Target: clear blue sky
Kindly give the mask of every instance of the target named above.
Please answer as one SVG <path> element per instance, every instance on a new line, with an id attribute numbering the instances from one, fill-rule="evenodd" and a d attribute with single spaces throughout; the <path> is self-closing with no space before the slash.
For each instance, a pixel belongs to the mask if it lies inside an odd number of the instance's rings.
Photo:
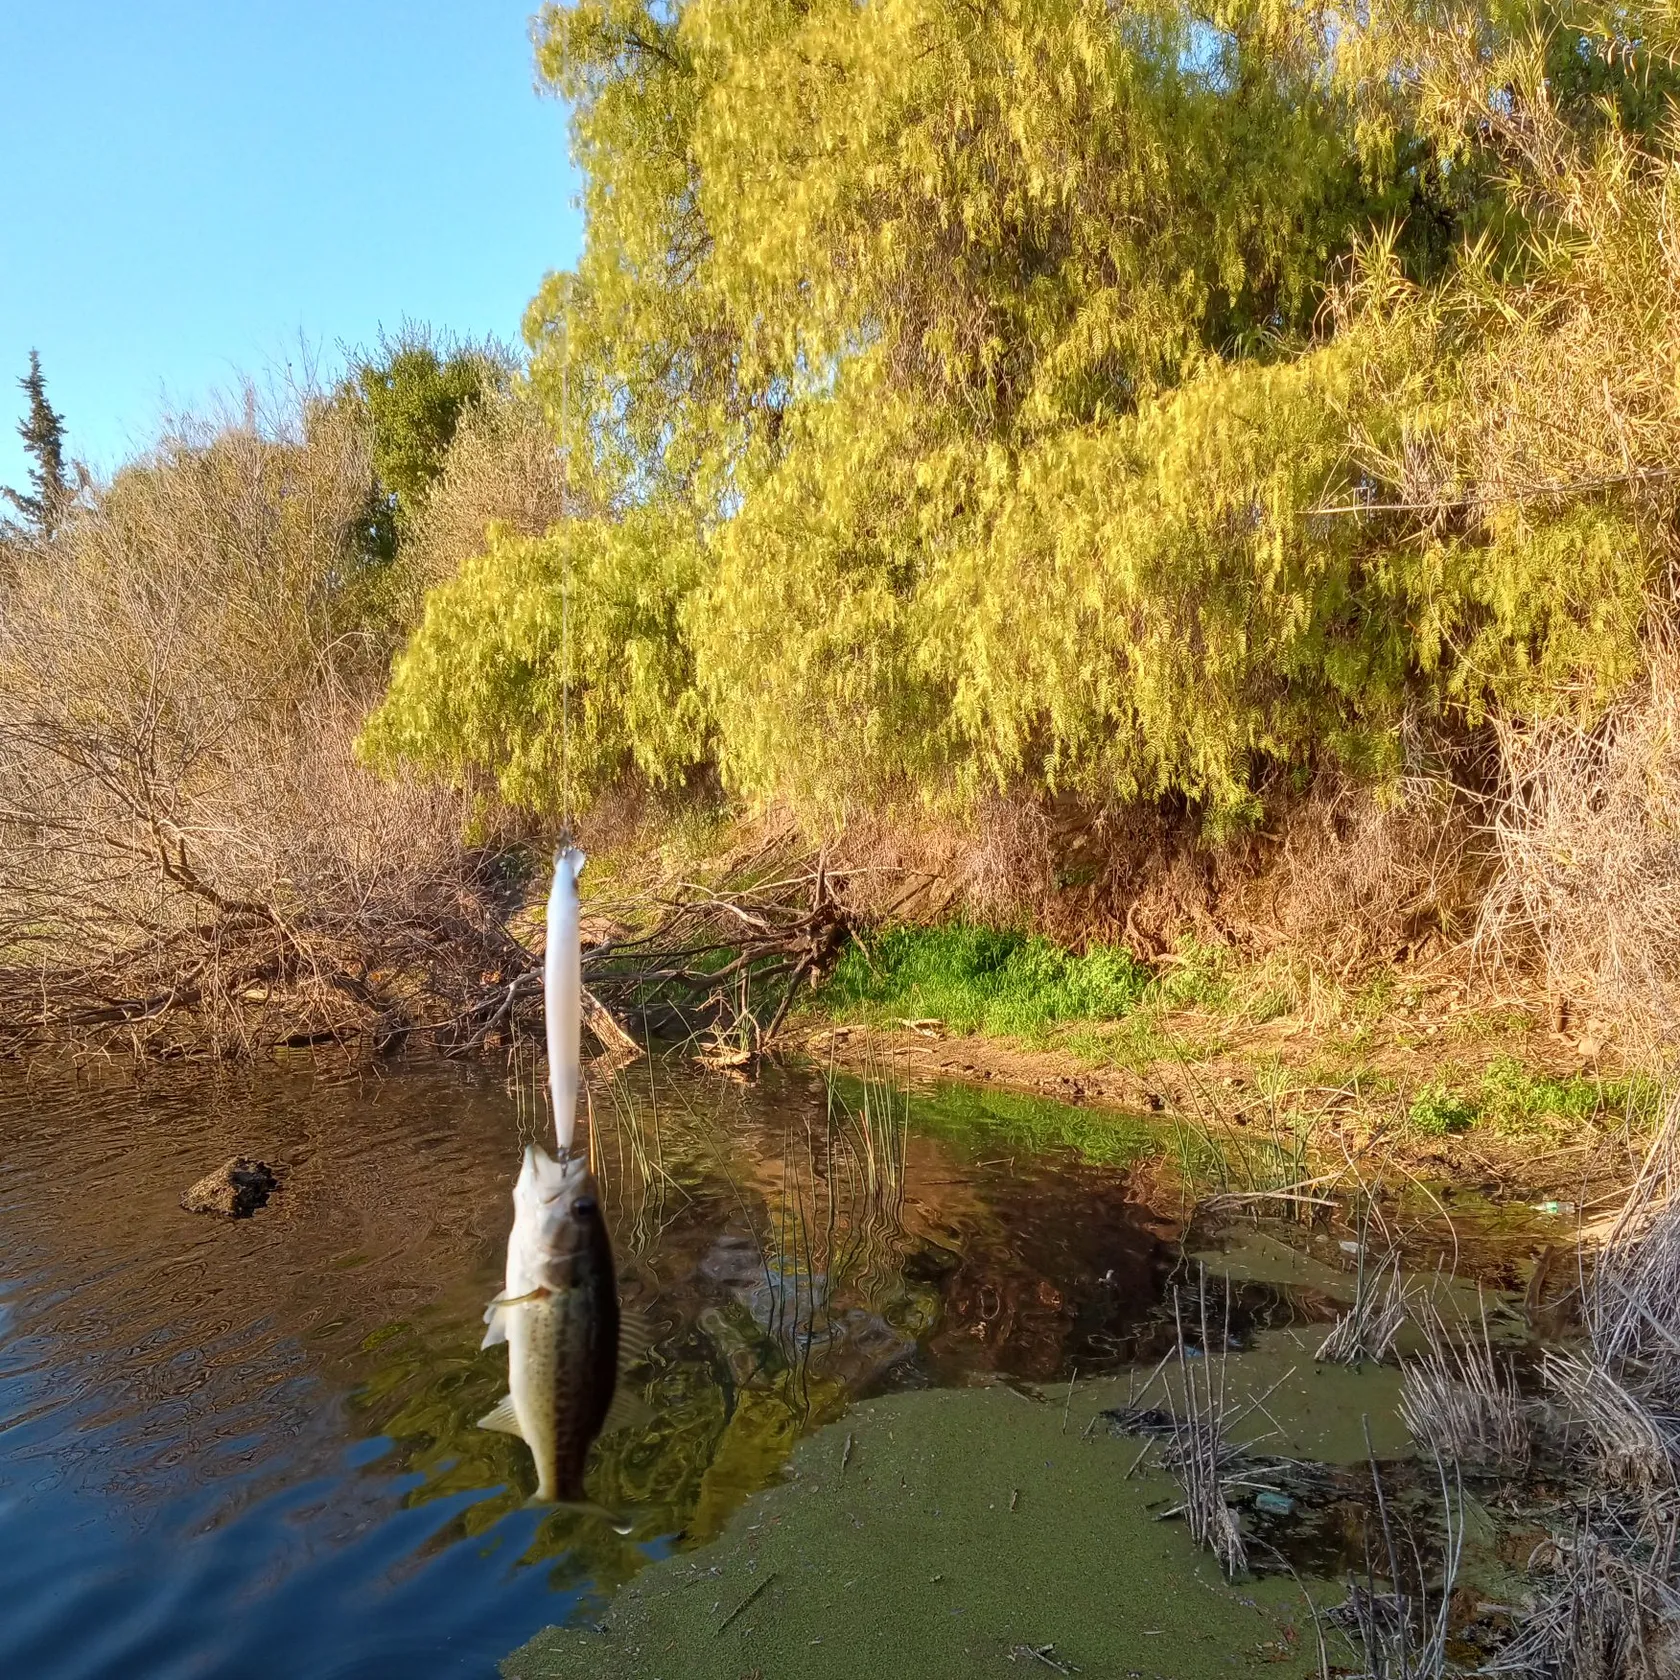
<path id="1" fill-rule="evenodd" d="M 561 105 L 533 93 L 528 0 L 0 0 L 0 483 L 22 483 L 25 462 L 15 430 L 28 349 L 39 348 L 52 400 L 66 418 L 71 449 L 105 472 L 146 441 L 164 407 L 191 407 L 294 355 L 301 336 L 331 354 L 412 318 L 473 336 L 517 337 L 522 312 L 545 272 L 574 263 L 581 235 Z"/>

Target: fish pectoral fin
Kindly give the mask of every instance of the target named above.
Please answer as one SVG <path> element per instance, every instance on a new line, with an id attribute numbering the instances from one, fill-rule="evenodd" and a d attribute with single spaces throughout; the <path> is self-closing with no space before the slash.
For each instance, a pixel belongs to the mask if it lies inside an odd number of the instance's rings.
<path id="1" fill-rule="evenodd" d="M 508 1341 L 505 1310 L 548 1298 L 552 1292 L 543 1285 L 517 1296 L 498 1295 L 487 1305 L 484 1315 L 487 1329 L 480 1345 L 481 1351 Z"/>
<path id="2" fill-rule="evenodd" d="M 553 1291 L 544 1285 L 539 1285 L 530 1291 L 517 1295 L 499 1295 L 493 1298 L 487 1307 L 485 1316 L 488 1321 L 491 1314 L 505 1308 L 527 1304 L 547 1299 L 552 1295 Z"/>
<path id="3" fill-rule="evenodd" d="M 493 1409 L 478 1421 L 478 1428 L 512 1435 L 523 1439 L 522 1431 L 514 1409 L 513 1397 L 509 1393 Z"/>
<path id="4" fill-rule="evenodd" d="M 653 1418 L 653 1411 L 639 1392 L 620 1384 L 604 1417 L 598 1434 L 604 1436 L 626 1428 L 646 1425 Z"/>

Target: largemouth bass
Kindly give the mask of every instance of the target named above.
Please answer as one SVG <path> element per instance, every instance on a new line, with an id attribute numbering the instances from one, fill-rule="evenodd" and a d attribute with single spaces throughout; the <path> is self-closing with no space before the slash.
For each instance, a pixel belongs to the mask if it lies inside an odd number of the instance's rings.
<path id="1" fill-rule="evenodd" d="M 589 1502 L 582 1483 L 589 1448 L 608 1420 L 617 1384 L 620 1354 L 620 1316 L 611 1244 L 592 1175 L 585 1160 L 557 1161 L 535 1144 L 527 1147 L 513 1194 L 515 1218 L 508 1246 L 504 1292 L 489 1304 L 484 1347 L 505 1341 L 509 1350 L 509 1394 L 479 1425 L 521 1437 L 531 1449 L 538 1477 L 535 1500 L 584 1506 L 610 1518 Z"/>

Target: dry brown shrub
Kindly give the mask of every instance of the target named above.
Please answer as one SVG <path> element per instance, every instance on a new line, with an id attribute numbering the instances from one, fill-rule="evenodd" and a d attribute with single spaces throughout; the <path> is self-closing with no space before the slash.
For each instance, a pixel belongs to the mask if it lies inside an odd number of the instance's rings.
<path id="1" fill-rule="evenodd" d="M 1483 903 L 1476 935 L 1477 951 L 1491 962 L 1524 964 L 1539 958 L 1555 991 L 1565 995 L 1584 991 L 1620 1021 L 1623 1037 L 1634 1044 L 1670 1038 L 1677 1023 L 1674 985 L 1680 977 L 1680 648 L 1669 631 L 1651 636 L 1645 681 L 1593 728 L 1562 721 L 1528 726 L 1508 721 L 1497 726 L 1504 781 L 1491 826 L 1499 868 Z"/>
<path id="2" fill-rule="evenodd" d="M 1232 936 L 1219 914 L 1221 896 L 1248 865 L 1243 850 L 1201 846 L 1195 822 L 1184 815 L 1144 805 L 1104 812 L 1077 801 L 1019 792 L 985 798 L 968 815 L 931 814 L 909 803 L 853 821 L 834 846 L 835 864 L 847 872 L 847 904 L 859 917 L 931 921 L 958 917 L 1045 935 L 1068 945 L 1123 942 L 1145 957 L 1160 956 L 1186 934 L 1221 942 Z"/>
<path id="3" fill-rule="evenodd" d="M 1055 839 L 1051 817 L 1041 802 L 1021 797 L 994 796 L 982 802 L 969 829 L 970 840 L 957 852 L 957 892 L 966 910 L 979 919 L 1006 921 L 1041 918 L 1055 890 Z"/>
<path id="4" fill-rule="evenodd" d="M 0 606 L 0 1028 L 8 1039 L 116 1034 L 147 1048 L 239 1048 L 383 1021 L 388 1029 L 443 1008 L 511 950 L 495 912 L 488 862 L 463 850 L 461 798 L 405 780 L 378 781 L 353 763 L 352 739 L 380 678 L 377 650 L 359 627 L 371 583 L 358 563 L 355 536 L 371 483 L 363 438 L 339 410 L 305 402 L 270 423 L 184 429 L 102 490 L 52 542 L 25 549 Z"/>
<path id="5" fill-rule="evenodd" d="M 924 921 L 963 916 L 1001 926 L 1037 927 L 1054 890 L 1051 821 L 1041 801 L 1023 796 L 995 796 L 981 801 L 970 816 L 933 815 L 908 802 L 855 818 L 833 846 L 834 863 L 845 872 L 848 906 L 858 918 Z"/>
<path id="6" fill-rule="evenodd" d="M 1470 803 L 1444 780 L 1417 777 L 1382 794 L 1323 777 L 1307 794 L 1281 802 L 1268 832 L 1210 843 L 1191 814 L 1143 805 L 1109 812 L 1023 794 L 986 800 L 967 819 L 933 818 L 910 807 L 852 822 L 835 848 L 836 861 L 848 869 L 848 902 L 859 916 L 931 920 L 957 916 L 1038 932 L 1068 944 L 1121 942 L 1146 959 L 1159 959 L 1188 938 L 1257 955 L 1288 948 L 1340 976 L 1372 964 L 1441 952 L 1473 921 L 1485 867 Z"/>
<path id="7" fill-rule="evenodd" d="M 1381 791 L 1326 776 L 1277 819 L 1278 846 L 1249 887 L 1235 893 L 1235 908 L 1258 945 L 1288 945 L 1310 952 L 1323 965 L 1345 975 L 1373 961 L 1388 961 L 1442 951 L 1472 919 L 1484 875 L 1469 804 L 1444 778 L 1415 776 Z"/>

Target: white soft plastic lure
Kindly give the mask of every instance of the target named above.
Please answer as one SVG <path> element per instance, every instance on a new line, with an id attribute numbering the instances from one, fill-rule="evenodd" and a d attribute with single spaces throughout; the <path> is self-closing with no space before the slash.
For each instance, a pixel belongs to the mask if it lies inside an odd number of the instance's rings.
<path id="1" fill-rule="evenodd" d="M 586 861 L 584 853 L 568 844 L 557 853 L 548 905 L 544 972 L 546 1033 L 551 1097 L 559 1156 L 563 1161 L 572 1150 L 580 1076 L 581 952 L 579 877 Z"/>

